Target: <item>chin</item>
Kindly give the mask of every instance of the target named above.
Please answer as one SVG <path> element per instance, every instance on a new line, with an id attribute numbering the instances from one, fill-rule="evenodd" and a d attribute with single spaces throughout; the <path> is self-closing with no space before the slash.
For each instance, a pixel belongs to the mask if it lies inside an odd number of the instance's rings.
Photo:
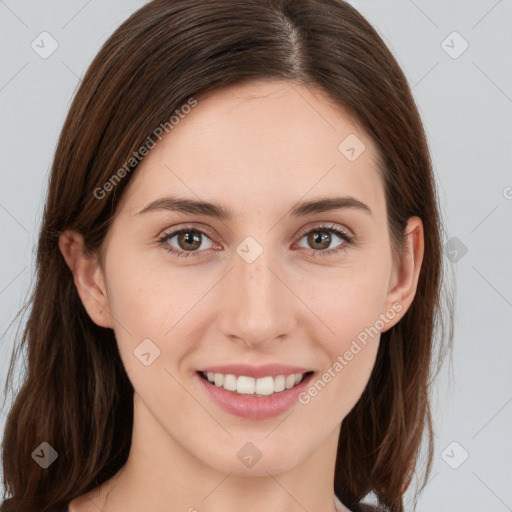
<path id="1" fill-rule="evenodd" d="M 283 448 L 282 442 L 276 438 L 276 444 L 268 439 L 259 441 L 251 436 L 244 436 L 243 440 L 232 440 L 232 444 L 236 447 L 231 447 L 217 454 L 211 453 L 208 460 L 203 461 L 209 466 L 221 472 L 243 477 L 252 476 L 268 477 L 269 473 L 273 475 L 281 474 L 289 471 L 299 464 L 306 454 L 300 452 L 299 446 L 290 445 Z"/>

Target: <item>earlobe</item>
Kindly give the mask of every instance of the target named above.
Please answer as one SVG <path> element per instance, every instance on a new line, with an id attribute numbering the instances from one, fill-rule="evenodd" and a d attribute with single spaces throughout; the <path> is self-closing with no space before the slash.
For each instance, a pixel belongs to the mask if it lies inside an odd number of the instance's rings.
<path id="1" fill-rule="evenodd" d="M 403 251 L 399 261 L 394 270 L 386 302 L 386 306 L 388 309 L 397 304 L 401 305 L 400 312 L 395 316 L 394 321 L 387 325 L 383 332 L 397 323 L 404 315 L 410 306 L 415 296 L 424 254 L 424 239 L 423 224 L 420 218 L 416 216 L 409 218 L 406 228 Z"/>
<path id="2" fill-rule="evenodd" d="M 81 234 L 69 230 L 62 233 L 59 238 L 59 248 L 66 262 L 72 273 L 77 291 L 86 310 L 93 321 L 98 325 L 102 327 L 113 328 L 113 323 L 109 307 L 107 294 L 102 271 L 96 256 L 88 254 L 85 249 L 84 239 Z"/>

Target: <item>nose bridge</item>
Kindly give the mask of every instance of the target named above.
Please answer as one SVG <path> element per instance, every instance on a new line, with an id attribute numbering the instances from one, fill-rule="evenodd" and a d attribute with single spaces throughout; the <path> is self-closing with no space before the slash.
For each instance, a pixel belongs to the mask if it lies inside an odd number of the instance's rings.
<path id="1" fill-rule="evenodd" d="M 292 310 L 293 306 L 290 302 L 290 292 L 283 283 L 284 277 L 278 278 L 282 268 L 272 249 L 264 247 L 255 240 L 248 236 L 237 248 L 233 263 L 234 267 L 230 275 L 230 280 L 227 284 L 229 290 L 226 294 L 227 301 L 223 305 L 221 325 L 225 335 L 242 339 L 248 344 L 253 345 L 271 341 L 278 337 L 288 333 L 292 327 L 291 322 L 293 318 Z"/>

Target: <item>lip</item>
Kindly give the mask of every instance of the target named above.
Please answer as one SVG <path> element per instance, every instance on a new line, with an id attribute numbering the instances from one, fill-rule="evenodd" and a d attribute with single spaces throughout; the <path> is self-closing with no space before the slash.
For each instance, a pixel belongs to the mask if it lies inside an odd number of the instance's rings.
<path id="1" fill-rule="evenodd" d="M 309 373 L 298 385 L 269 396 L 260 396 L 242 395 L 235 392 L 226 390 L 222 387 L 218 387 L 201 376 L 201 372 L 196 372 L 196 377 L 205 391 L 207 396 L 223 410 L 235 416 L 255 420 L 268 418 L 277 416 L 283 413 L 287 410 L 296 402 L 298 402 L 298 397 L 309 385 L 316 372 Z M 290 373 L 306 373 L 304 370 Z M 224 371 L 218 371 L 215 373 L 224 373 Z M 267 372 L 264 376 L 269 376 Z M 278 376 L 283 373 L 277 373 Z M 214 367 L 218 369 L 222 367 Z M 241 375 L 252 376 L 246 374 Z"/>
<path id="2" fill-rule="evenodd" d="M 236 376 L 246 376 L 256 378 L 260 378 L 268 376 L 275 377 L 279 375 L 287 375 L 299 373 L 303 374 L 313 370 L 301 367 L 278 364 L 268 364 L 260 366 L 253 366 L 245 364 L 235 364 L 231 365 L 226 365 L 214 366 L 203 368 L 198 371 L 227 374 L 233 374 Z"/>

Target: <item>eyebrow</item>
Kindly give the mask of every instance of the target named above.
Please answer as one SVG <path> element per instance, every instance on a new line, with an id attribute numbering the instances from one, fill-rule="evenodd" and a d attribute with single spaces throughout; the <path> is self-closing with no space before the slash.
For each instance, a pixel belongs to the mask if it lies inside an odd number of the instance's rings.
<path id="1" fill-rule="evenodd" d="M 172 196 L 157 199 L 146 206 L 139 212 L 139 215 L 150 212 L 163 210 L 188 214 L 202 215 L 219 219 L 223 221 L 231 221 L 237 217 L 233 211 L 222 206 L 208 202 Z M 347 196 L 341 197 L 323 197 L 316 199 L 297 203 L 291 210 L 288 215 L 292 217 L 301 217 L 317 213 L 321 213 L 339 209 L 357 209 L 372 215 L 370 208 L 364 203 L 353 197 Z"/>

